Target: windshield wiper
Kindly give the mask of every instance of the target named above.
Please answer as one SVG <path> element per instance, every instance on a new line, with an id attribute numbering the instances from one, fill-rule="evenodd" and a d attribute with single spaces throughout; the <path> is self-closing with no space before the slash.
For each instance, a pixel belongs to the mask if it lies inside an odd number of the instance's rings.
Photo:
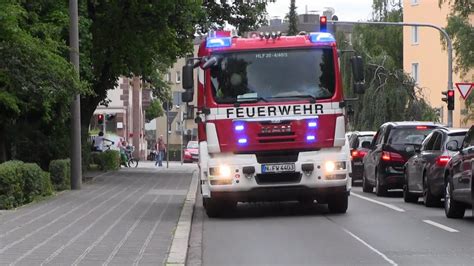
<path id="1" fill-rule="evenodd" d="M 277 98 L 275 99 L 281 98 L 279 99 L 284 98 L 309 98 L 311 103 L 317 102 L 315 101 L 319 98 L 317 98 L 312 95 L 288 95 L 284 96 L 279 96 L 271 97 L 271 99 Z"/>
<path id="2" fill-rule="evenodd" d="M 268 99 L 258 96 L 260 97 L 244 98 L 239 98 L 237 99 L 237 103 L 241 103 L 256 102 L 261 101 L 268 102 Z"/>

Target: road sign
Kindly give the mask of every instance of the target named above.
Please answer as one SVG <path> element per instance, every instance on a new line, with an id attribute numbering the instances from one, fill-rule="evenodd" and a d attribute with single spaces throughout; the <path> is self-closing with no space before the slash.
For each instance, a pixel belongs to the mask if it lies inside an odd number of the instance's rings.
<path id="1" fill-rule="evenodd" d="M 168 114 L 167 118 L 168 124 L 171 124 L 177 115 L 178 112 L 168 112 Z"/>
<path id="2" fill-rule="evenodd" d="M 455 84 L 464 100 L 468 97 L 474 86 L 474 83 L 457 83 Z"/>

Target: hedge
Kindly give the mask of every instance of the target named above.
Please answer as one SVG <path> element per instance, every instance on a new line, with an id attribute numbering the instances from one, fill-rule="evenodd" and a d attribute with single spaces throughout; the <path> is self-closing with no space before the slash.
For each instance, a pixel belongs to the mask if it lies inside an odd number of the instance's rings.
<path id="1" fill-rule="evenodd" d="M 55 190 L 59 191 L 63 190 L 70 189 L 70 180 L 71 176 L 70 163 L 70 159 L 64 159 L 60 160 L 54 160 L 50 162 L 49 169 L 52 184 L 53 184 Z"/>
<path id="2" fill-rule="evenodd" d="M 119 151 L 112 150 L 108 150 L 104 152 L 92 152 L 91 155 L 91 160 L 93 164 L 97 164 L 101 170 L 106 171 L 114 170 L 118 170 L 120 167 L 120 155 Z"/>
<path id="3" fill-rule="evenodd" d="M 0 164 L 0 209 L 11 209 L 30 202 L 38 197 L 51 195 L 53 191 L 49 174 L 41 169 L 38 165 L 30 163 L 24 163 L 20 161 L 11 161 Z"/>

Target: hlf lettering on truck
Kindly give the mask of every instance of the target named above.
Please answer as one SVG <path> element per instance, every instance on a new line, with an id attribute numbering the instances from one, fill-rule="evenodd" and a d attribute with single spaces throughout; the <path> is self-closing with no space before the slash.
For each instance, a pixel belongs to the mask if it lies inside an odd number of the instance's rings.
<path id="1" fill-rule="evenodd" d="M 268 106 L 234 107 L 226 109 L 226 118 L 229 119 L 241 118 L 268 117 L 280 116 L 299 115 L 315 115 L 324 114 L 323 105 L 321 104 L 304 104 L 300 105 L 290 105 Z"/>

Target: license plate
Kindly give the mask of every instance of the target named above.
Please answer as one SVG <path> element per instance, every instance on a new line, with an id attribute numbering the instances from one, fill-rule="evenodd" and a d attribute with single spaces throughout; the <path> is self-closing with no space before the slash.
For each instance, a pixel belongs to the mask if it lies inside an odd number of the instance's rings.
<path id="1" fill-rule="evenodd" d="M 284 164 L 266 164 L 262 165 L 262 173 L 271 173 L 290 172 L 294 172 L 295 170 L 295 164 L 293 163 L 288 163 Z"/>
<path id="2" fill-rule="evenodd" d="M 363 164 L 363 162 L 354 162 L 354 165 L 357 166 L 362 166 Z"/>

